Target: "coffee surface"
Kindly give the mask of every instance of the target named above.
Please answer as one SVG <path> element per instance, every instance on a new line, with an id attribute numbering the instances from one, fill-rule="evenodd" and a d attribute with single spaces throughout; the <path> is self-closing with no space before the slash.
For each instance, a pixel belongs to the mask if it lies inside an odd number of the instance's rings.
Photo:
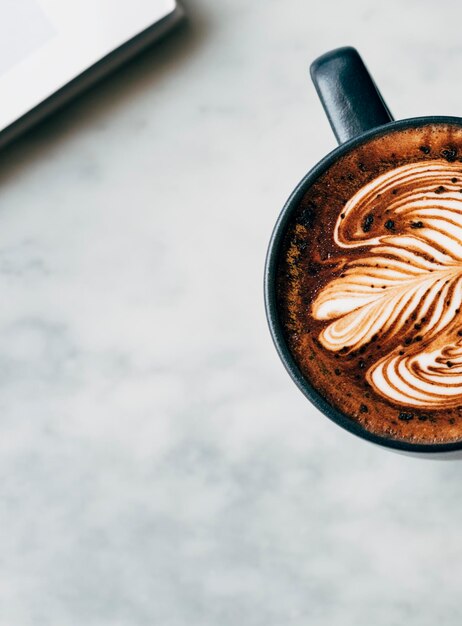
<path id="1" fill-rule="evenodd" d="M 278 306 L 288 345 L 303 374 L 328 402 L 372 432 L 381 436 L 419 443 L 438 443 L 462 440 L 462 128 L 454 125 L 436 124 L 412 129 L 400 130 L 372 140 L 356 148 L 340 159 L 311 186 L 302 199 L 287 229 L 278 269 Z"/>

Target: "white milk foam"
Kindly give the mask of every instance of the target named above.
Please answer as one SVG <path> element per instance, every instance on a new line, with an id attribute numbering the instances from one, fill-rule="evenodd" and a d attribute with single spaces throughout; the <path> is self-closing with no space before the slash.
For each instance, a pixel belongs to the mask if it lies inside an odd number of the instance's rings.
<path id="1" fill-rule="evenodd" d="M 462 404 L 462 274 L 462 164 L 439 160 L 407 164 L 387 172 L 364 186 L 346 204 L 336 223 L 334 234 L 336 244 L 345 251 L 360 247 L 365 249 L 364 255 L 349 262 L 346 254 L 342 275 L 331 280 L 319 293 L 312 306 L 313 318 L 330 321 L 318 337 L 325 348 L 334 352 L 346 348 L 349 352 L 358 350 L 379 334 L 382 345 L 399 337 L 401 342 L 382 358 L 369 366 L 365 377 L 377 393 L 395 403 L 407 406 L 435 409 Z M 383 196 L 389 200 L 380 227 L 363 228 L 365 217 L 373 215 L 378 200 Z M 387 220 L 397 224 L 399 232 L 395 234 L 393 224 L 388 231 L 382 224 Z"/>

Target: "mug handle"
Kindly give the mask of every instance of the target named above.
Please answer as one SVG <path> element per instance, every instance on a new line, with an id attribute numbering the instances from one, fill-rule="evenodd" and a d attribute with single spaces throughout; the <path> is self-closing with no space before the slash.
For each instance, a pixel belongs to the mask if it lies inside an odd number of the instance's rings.
<path id="1" fill-rule="evenodd" d="M 393 121 L 393 117 L 356 49 L 352 47 L 343 47 L 328 52 L 315 60 L 310 67 L 311 76 L 316 89 L 338 143 L 341 144 L 366 131 Z"/>

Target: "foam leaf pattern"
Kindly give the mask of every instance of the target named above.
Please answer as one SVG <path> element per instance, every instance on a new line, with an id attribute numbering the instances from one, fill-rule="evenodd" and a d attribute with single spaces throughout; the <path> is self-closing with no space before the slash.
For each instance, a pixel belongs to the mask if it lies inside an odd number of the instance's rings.
<path id="1" fill-rule="evenodd" d="M 458 322 L 462 301 L 462 164 L 439 161 L 411 163 L 387 172 L 365 186 L 348 201 L 335 226 L 334 239 L 339 248 L 356 252 L 351 262 L 346 255 L 341 275 L 330 281 L 318 294 L 312 305 L 312 316 L 330 323 L 322 330 L 319 339 L 325 348 L 332 351 L 355 351 L 380 337 L 381 346 L 390 350 L 369 368 L 365 377 L 378 393 L 398 405 L 432 408 L 462 404 L 462 338 L 459 334 Z M 385 205 L 386 209 L 379 224 L 375 217 L 377 204 Z"/>

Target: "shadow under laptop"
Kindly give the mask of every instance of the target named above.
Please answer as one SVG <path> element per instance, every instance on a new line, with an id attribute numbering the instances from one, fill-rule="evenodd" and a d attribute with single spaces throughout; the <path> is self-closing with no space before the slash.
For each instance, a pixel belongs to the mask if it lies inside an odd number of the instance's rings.
<path id="1" fill-rule="evenodd" d="M 41 159 L 51 147 L 56 147 L 89 126 L 104 120 L 111 113 L 124 106 L 127 101 L 131 101 L 146 90 L 155 89 L 185 63 L 201 45 L 207 31 L 207 21 L 184 1 L 186 16 L 173 30 L 110 74 L 77 96 L 0 150 L 0 185 L 32 165 L 36 159 Z"/>

